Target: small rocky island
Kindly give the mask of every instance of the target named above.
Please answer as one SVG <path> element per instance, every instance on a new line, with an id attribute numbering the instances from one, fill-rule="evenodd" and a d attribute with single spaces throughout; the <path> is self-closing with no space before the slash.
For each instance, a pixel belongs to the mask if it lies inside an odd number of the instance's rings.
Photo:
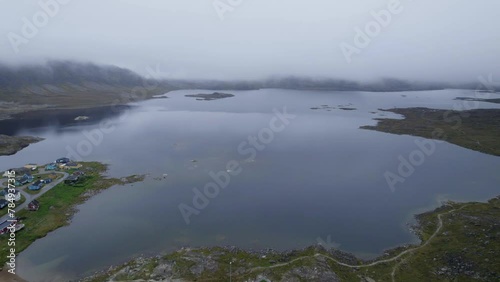
<path id="1" fill-rule="evenodd" d="M 45 139 L 39 137 L 25 136 L 16 136 L 0 135 L 0 156 L 5 155 L 13 155 L 19 151 L 33 143 L 36 143 L 41 141 Z"/>
<path id="2" fill-rule="evenodd" d="M 232 94 L 223 93 L 217 92 L 215 92 L 211 94 L 199 94 L 185 95 L 185 97 L 187 97 L 198 98 L 195 100 L 209 101 L 226 98 L 234 97 L 234 95 Z"/>
<path id="3" fill-rule="evenodd" d="M 87 116 L 79 116 L 74 119 L 76 121 L 82 121 L 87 120 L 90 118 Z"/>
<path id="4" fill-rule="evenodd" d="M 335 106 L 323 105 L 316 107 L 309 108 L 312 110 L 322 110 L 331 111 L 336 109 L 349 111 L 358 110 L 355 108 L 351 106 L 354 104 L 350 103 L 346 105 L 338 105 L 336 108 Z"/>
<path id="5" fill-rule="evenodd" d="M 484 102 L 492 103 L 496 103 L 500 104 L 500 100 L 499 98 L 489 99 L 476 98 L 466 97 L 458 97 L 453 100 L 471 101 Z"/>

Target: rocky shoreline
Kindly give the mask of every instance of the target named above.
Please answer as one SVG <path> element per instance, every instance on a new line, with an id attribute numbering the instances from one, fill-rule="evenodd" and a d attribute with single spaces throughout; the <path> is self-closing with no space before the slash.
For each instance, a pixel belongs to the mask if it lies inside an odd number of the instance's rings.
<path id="1" fill-rule="evenodd" d="M 112 267 L 79 280 L 83 282 L 104 281 L 224 281 L 244 281 L 251 282 L 274 281 L 408 281 L 453 281 L 460 280 L 497 281 L 500 277 L 500 271 L 494 267 L 500 263 L 499 255 L 500 243 L 495 240 L 500 232 L 500 196 L 485 203 L 461 203 L 447 202 L 437 209 L 416 216 L 419 226 L 415 229 L 422 241 L 419 245 L 405 245 L 386 251 L 381 257 L 368 261 L 359 259 L 353 255 L 334 249 L 326 249 L 320 245 L 313 246 L 298 250 L 293 250 L 280 252 L 272 249 L 258 250 L 243 250 L 233 246 L 205 248 L 184 248 L 169 254 L 150 257 L 141 256 L 121 265 Z"/>
<path id="2" fill-rule="evenodd" d="M 16 136 L 21 129 L 26 129 L 53 125 L 56 120 L 58 125 L 64 125 L 75 124 L 85 122 L 97 122 L 106 118 L 119 115 L 133 107 L 128 105 L 117 105 L 115 106 L 104 106 L 84 108 L 76 108 L 72 109 L 62 108 L 48 108 L 46 109 L 34 108 L 30 110 L 22 111 L 8 116 L 8 120 L 0 118 L 0 128 L 2 129 L 0 133 L 0 156 L 5 155 L 13 155 L 25 148 L 29 145 L 44 140 L 43 138 L 31 136 Z"/>
<path id="3" fill-rule="evenodd" d="M 321 252 L 337 258 L 347 263 L 359 263 L 353 255 L 336 250 L 329 251 L 318 245 L 298 250 L 293 250 L 280 252 L 272 249 L 256 250 L 243 250 L 233 246 L 228 246 L 208 248 L 190 248 L 186 247 L 166 256 L 159 255 L 151 257 L 141 256 L 120 266 L 114 266 L 78 281 L 87 282 L 100 280 L 104 277 L 108 277 L 106 281 L 115 281 L 134 279 L 146 279 L 150 281 L 204 281 L 207 273 L 212 274 L 216 277 L 220 274 L 228 271 L 229 264 L 235 264 L 235 268 L 230 271 L 233 278 L 244 277 L 252 269 L 258 269 L 261 261 L 271 265 L 278 265 L 300 257 L 304 255 Z M 335 273 L 325 264 L 320 265 L 314 269 L 300 266 L 285 273 L 285 277 L 299 276 L 306 281 L 340 281 Z M 271 276 L 264 273 L 259 273 L 254 280 L 249 277 L 249 281 L 271 281 Z M 177 269 L 184 263 L 190 264 L 186 271 Z M 236 266 L 236 262 L 246 264 L 246 266 Z M 236 258 L 227 260 L 230 256 Z M 223 266 L 220 261 L 226 261 Z M 186 278 L 176 278 L 180 275 Z"/>
<path id="4" fill-rule="evenodd" d="M 13 155 L 31 144 L 39 142 L 45 139 L 40 137 L 24 136 L 16 136 L 0 135 L 0 156 L 4 155 Z"/>

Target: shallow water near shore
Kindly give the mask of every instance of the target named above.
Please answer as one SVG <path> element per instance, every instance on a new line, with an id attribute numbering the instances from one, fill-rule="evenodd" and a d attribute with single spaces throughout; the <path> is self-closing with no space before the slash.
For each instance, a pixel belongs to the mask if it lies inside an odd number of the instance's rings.
<path id="1" fill-rule="evenodd" d="M 419 242 L 406 225 L 412 218 L 412 214 L 437 206 L 441 200 L 449 199 L 466 201 L 485 200 L 500 194 L 500 158 L 484 154 L 446 143 L 437 144 L 434 151 L 393 193 L 383 177 L 386 171 L 396 172 L 399 164 L 398 155 L 406 158 L 419 147 L 414 142 L 423 138 L 393 135 L 358 128 L 376 123 L 372 118 L 399 117 L 377 109 L 399 107 L 421 107 L 450 109 L 465 102 L 452 100 L 457 97 L 473 97 L 474 91 L 456 90 L 379 93 L 357 92 L 301 91 L 273 89 L 250 91 L 222 91 L 236 96 L 212 101 L 200 101 L 183 95 L 214 92 L 198 90 L 186 90 L 170 92 L 167 99 L 154 99 L 134 104 L 129 110 L 118 115 L 114 113 L 89 122 L 26 127 L 16 135 L 33 135 L 45 138 L 42 142 L 32 145 L 12 156 L 0 157 L 0 168 L 6 169 L 33 162 L 46 163 L 68 154 L 67 148 L 82 152 L 83 160 L 110 163 L 109 175 L 115 177 L 137 174 L 150 174 L 143 183 L 108 189 L 80 206 L 70 225 L 59 229 L 34 243 L 18 257 L 18 274 L 28 281 L 55 281 L 73 279 L 127 260 L 140 254 L 156 254 L 187 246 L 235 245 L 244 248 L 295 249 L 331 240 L 331 245 L 367 258 L 379 255 L 386 249 L 402 244 Z M 179 210 L 179 204 L 184 203 L 193 206 L 193 188 L 203 189 L 206 184 L 214 181 L 208 173 L 227 171 L 226 164 L 231 160 L 239 161 L 243 172 L 231 178 L 229 184 L 186 224 Z M 275 115 L 274 110 L 283 111 L 285 107 L 287 112 L 295 116 L 282 132 L 276 132 L 272 141 L 256 154 L 254 161 L 245 161 L 250 155 L 237 152 L 240 144 L 269 125 Z M 109 117 L 110 132 L 102 134 L 102 142 L 91 142 L 88 136 L 100 128 L 99 121 Z M 500 108 L 497 104 L 479 102 L 480 108 Z M 82 139 L 92 146 L 82 151 Z"/>

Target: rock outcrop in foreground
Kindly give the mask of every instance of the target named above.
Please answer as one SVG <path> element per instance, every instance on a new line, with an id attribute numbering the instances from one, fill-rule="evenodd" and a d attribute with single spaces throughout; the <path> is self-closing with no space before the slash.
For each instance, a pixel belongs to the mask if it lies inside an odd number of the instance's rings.
<path id="1" fill-rule="evenodd" d="M 500 198 L 497 197 L 486 203 L 460 203 L 448 202 L 438 209 L 416 216 L 419 224 L 415 229 L 422 241 L 420 245 L 406 245 L 387 251 L 380 257 L 371 261 L 364 261 L 349 254 L 333 249 L 327 250 L 321 246 L 314 246 L 299 250 L 280 252 L 271 249 L 260 251 L 247 251 L 232 247 L 221 247 L 194 249 L 184 248 L 168 255 L 145 258 L 141 257 L 124 264 L 93 275 L 82 280 L 86 282 L 93 281 L 230 281 L 246 281 L 250 282 L 275 281 L 357 281 L 365 282 L 380 281 L 500 281 L 500 241 L 498 237 L 500 233 Z"/>

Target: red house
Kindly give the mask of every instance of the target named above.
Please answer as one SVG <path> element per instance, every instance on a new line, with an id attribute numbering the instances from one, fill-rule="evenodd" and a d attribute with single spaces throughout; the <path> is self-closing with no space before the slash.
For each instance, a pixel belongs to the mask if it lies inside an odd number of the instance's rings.
<path id="1" fill-rule="evenodd" d="M 37 211 L 39 209 L 40 205 L 38 201 L 36 200 L 31 201 L 28 205 L 28 210 L 33 211 Z"/>

